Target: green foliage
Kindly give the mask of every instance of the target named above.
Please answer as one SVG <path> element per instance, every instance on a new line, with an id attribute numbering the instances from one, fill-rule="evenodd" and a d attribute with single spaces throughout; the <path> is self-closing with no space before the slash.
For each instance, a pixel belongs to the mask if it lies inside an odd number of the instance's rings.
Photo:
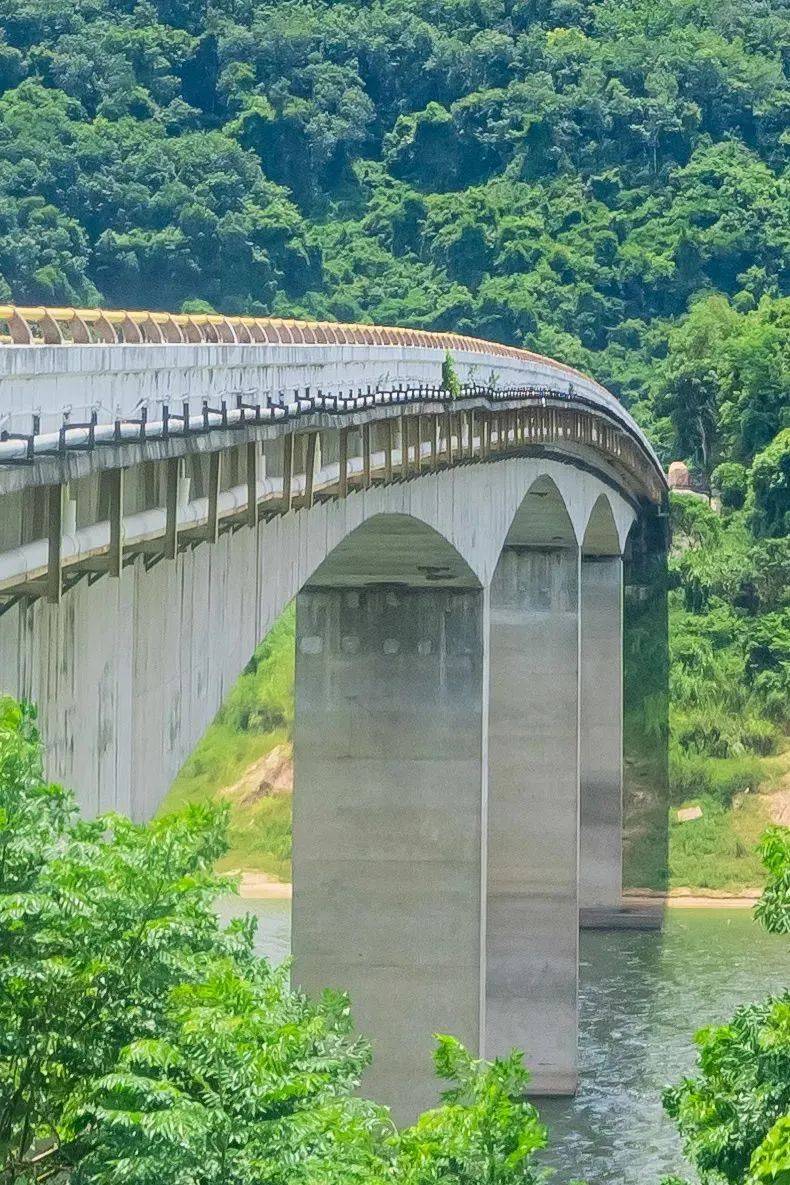
<path id="1" fill-rule="evenodd" d="M 750 1163 L 779 1119 L 790 1117 L 790 994 L 740 1008 L 728 1024 L 701 1030 L 697 1036 L 699 1075 L 664 1093 L 665 1110 L 677 1123 L 683 1137 L 684 1151 L 699 1173 L 703 1185 L 725 1181 L 733 1185 L 744 1185 L 749 1179 Z"/>
<path id="2" fill-rule="evenodd" d="M 425 0 L 341 0 L 159 0 L 149 3 L 0 0 L 0 278 L 0 289 L 18 301 L 106 302 L 176 308 L 193 301 L 229 312 L 277 312 L 468 330 L 561 355 L 593 372 L 631 402 L 663 451 L 697 456 L 706 471 L 729 456 L 745 465 L 778 432 L 786 383 L 787 188 L 783 135 L 786 94 L 781 48 L 788 40 L 788 14 L 778 0 L 720 4 L 709 0 L 607 0 L 603 3 L 429 3 Z"/>
<path id="3" fill-rule="evenodd" d="M 766 1185 L 779 1185 L 790 1178 L 790 993 L 738 1009 L 730 1023 L 701 1030 L 695 1037 L 698 1048 L 698 1074 L 665 1091 L 664 1104 L 668 1114 L 676 1121 L 683 1140 L 684 1151 L 696 1169 L 702 1185 Z M 770 878 L 756 914 L 769 932 L 790 933 L 790 828 L 770 828 L 760 848 Z"/>
<path id="4" fill-rule="evenodd" d="M 760 848 L 762 858 L 768 873 L 768 880 L 761 899 L 756 908 L 756 916 L 769 932 L 786 934 L 790 933 L 790 829 L 782 827 L 773 827 L 768 830 L 763 838 Z"/>
<path id="5" fill-rule="evenodd" d="M 200 977 L 209 958 L 233 953 L 238 944 L 248 944 L 237 926 L 222 934 L 209 904 L 224 885 L 211 870 L 224 845 L 224 821 L 218 809 L 193 807 L 185 814 L 140 827 L 119 816 L 105 816 L 91 823 L 75 821 L 72 797 L 41 778 L 40 748 L 31 712 L 5 699 L 0 702 L 0 1042 L 0 1156 L 12 1181 L 26 1174 L 35 1143 L 45 1143 L 47 1168 L 70 1162 L 75 1135 L 74 1102 L 93 1078 L 111 1069 L 119 1050 L 137 1034 L 157 1032 L 168 992 L 177 983 Z"/>
<path id="6" fill-rule="evenodd" d="M 718 490 L 723 508 L 730 510 L 741 509 L 745 503 L 749 485 L 749 475 L 746 467 L 737 462 L 724 462 L 717 466 L 711 475 L 711 482 L 714 489 Z"/>
<path id="7" fill-rule="evenodd" d="M 221 930 L 212 903 L 229 885 L 210 871 L 226 842 L 223 811 L 195 807 L 142 826 L 114 814 L 89 823 L 77 820 L 71 795 L 42 779 L 39 742 L 31 709 L 0 698 L 0 1170 L 8 1185 L 56 1179 L 86 1185 L 245 1185 L 256 1181 L 273 1185 L 351 1185 L 537 1182 L 534 1154 L 546 1141 L 536 1113 L 523 1097 L 527 1077 L 518 1054 L 489 1064 L 475 1060 L 452 1038 L 440 1037 L 436 1068 L 450 1083 L 443 1105 L 419 1118 L 415 1127 L 397 1132 L 386 1110 L 354 1094 L 370 1058 L 368 1044 L 353 1035 L 347 998 L 328 991 L 315 1003 L 288 987 L 288 966 L 275 969 L 253 953 L 254 923 L 248 918 Z"/>
<path id="8" fill-rule="evenodd" d="M 752 472 L 752 480 L 754 491 L 754 519 L 758 532 L 763 535 L 778 536 L 790 536 L 790 426 L 783 429 L 765 449 L 755 457 Z"/>
<path id="9" fill-rule="evenodd" d="M 749 533 L 748 511 L 733 511 L 723 519 L 702 500 L 678 495 L 671 499 L 675 541 L 669 569 L 675 588 L 670 595 L 670 771 L 674 802 L 705 795 L 726 806 L 739 791 L 756 789 L 763 777 L 758 757 L 773 753 L 790 716 L 790 607 L 787 600 L 790 571 L 790 539 L 758 541 Z"/>
<path id="10" fill-rule="evenodd" d="M 787 1185 L 790 1180 L 790 1116 L 784 1116 L 776 1122 L 760 1145 L 753 1154 L 750 1166 L 750 1185 Z"/>
<path id="11" fill-rule="evenodd" d="M 489 1063 L 474 1059 L 455 1038 L 440 1035 L 434 1059 L 439 1076 L 451 1084 L 443 1095 L 443 1105 L 422 1115 L 413 1127 L 402 1132 L 397 1140 L 395 1179 L 405 1185 L 437 1185 L 441 1182 L 464 1185 L 536 1185 L 544 1176 L 534 1165 L 534 1153 L 546 1145 L 546 1130 L 540 1123 L 536 1109 L 524 1099 L 529 1076 L 522 1063 L 522 1055 L 515 1051 L 508 1057 Z"/>
<path id="12" fill-rule="evenodd" d="M 156 1180 L 164 1185 L 186 1182 L 246 1185 L 251 1181 L 276 1182 L 382 1180 L 376 1146 L 388 1123 L 385 1110 L 349 1096 L 370 1058 L 365 1044 L 350 1038 L 347 1002 L 327 997 L 316 1009 L 288 988 L 288 967 L 272 971 L 264 961 L 251 960 L 242 971 L 230 962 L 217 961 L 201 983 L 175 987 L 167 1004 L 166 1035 L 154 1038 L 143 1036 L 124 1047 L 113 1070 L 93 1083 L 79 1114 L 79 1123 L 88 1131 L 87 1148 L 74 1180 L 101 1185 L 122 1178 L 136 1185 Z"/>
<path id="13" fill-rule="evenodd" d="M 242 731 L 269 732 L 281 730 L 290 738 L 293 726 L 294 684 L 295 606 L 292 602 L 281 615 L 265 638 L 256 649 L 253 656 L 218 713 L 217 721 Z"/>
<path id="14" fill-rule="evenodd" d="M 460 383 L 451 354 L 447 350 L 442 366 L 441 387 L 448 392 L 450 397 L 454 399 L 459 397 L 461 389 Z"/>
<path id="15" fill-rule="evenodd" d="M 216 800 L 219 792 L 236 785 L 248 769 L 277 746 L 292 740 L 294 695 L 294 646 L 295 612 L 293 604 L 286 609 L 256 651 L 216 717 L 180 771 L 158 813 L 167 814 L 188 804 Z M 247 794 L 244 798 L 220 796 L 218 800 L 229 803 L 228 850 L 218 863 L 220 868 L 236 870 L 254 869 L 288 881 L 291 868 L 291 800 L 289 795 L 259 796 Z"/>
<path id="16" fill-rule="evenodd" d="M 705 767 L 699 776 L 692 760 L 689 782 L 691 789 L 687 796 L 682 796 L 676 783 L 675 795 L 684 806 L 699 806 L 703 812 L 702 818 L 678 822 L 674 808 L 670 813 L 670 859 L 673 887 L 687 887 L 699 890 L 727 891 L 734 893 L 759 885 L 764 880 L 764 872 L 758 852 L 758 842 L 769 820 L 762 796 L 748 793 L 739 803 L 737 809 L 728 809 L 734 791 L 742 791 L 749 782 L 747 770 L 730 773 L 735 789 L 727 792 L 712 778 L 713 791 L 709 791 Z M 754 767 L 759 764 L 752 758 L 725 764 L 743 766 L 748 759 Z M 752 775 L 752 781 L 758 781 L 762 771 L 758 768 Z"/>
<path id="17" fill-rule="evenodd" d="M 790 302 L 764 296 L 756 308 L 742 313 L 723 296 L 711 296 L 694 304 L 688 316 L 669 331 L 662 393 L 656 405 L 673 420 L 679 453 L 690 458 L 709 476 L 715 463 L 729 459 L 748 463 L 772 438 L 781 426 L 787 405 L 790 376 Z M 723 472 L 738 483 L 737 474 L 730 468 Z M 745 497 L 746 489 L 741 476 L 740 492 Z"/>

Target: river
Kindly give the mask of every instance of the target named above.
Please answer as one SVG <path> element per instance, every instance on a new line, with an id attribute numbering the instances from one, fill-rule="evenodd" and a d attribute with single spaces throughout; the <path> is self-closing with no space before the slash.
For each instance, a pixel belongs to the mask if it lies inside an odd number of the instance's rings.
<path id="1" fill-rule="evenodd" d="M 737 1005 L 783 989 L 790 983 L 790 956 L 787 937 L 767 935 L 753 922 L 750 911 L 669 909 L 664 932 L 584 932 L 581 937 L 581 1087 L 574 1100 L 543 1100 L 539 1109 L 550 1130 L 551 1149 L 545 1161 L 557 1170 L 557 1185 L 579 1177 L 592 1185 L 657 1185 L 663 1175 L 685 1168 L 675 1129 L 663 1113 L 659 1097 L 664 1084 L 675 1081 L 694 1066 L 693 1032 L 700 1026 L 728 1019 Z M 290 902 L 237 900 L 223 905 L 222 913 L 251 912 L 259 918 L 258 944 L 260 952 L 278 962 L 288 955 L 290 939 Z"/>

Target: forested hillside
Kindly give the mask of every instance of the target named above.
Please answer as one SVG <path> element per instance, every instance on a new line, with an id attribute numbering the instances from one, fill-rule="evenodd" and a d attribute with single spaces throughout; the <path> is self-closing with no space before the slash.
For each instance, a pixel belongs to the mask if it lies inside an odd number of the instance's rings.
<path id="1" fill-rule="evenodd" d="M 749 455 L 769 442 L 777 427 L 778 374 L 769 377 L 771 338 L 785 313 L 774 302 L 788 269 L 787 92 L 780 50 L 790 42 L 790 19 L 782 0 L 384 0 L 366 4 L 303 0 L 0 0 L 0 297 L 18 301 L 178 308 L 186 301 L 204 300 L 222 311 L 286 312 L 457 329 L 535 347 L 586 367 L 642 408 L 660 445 L 671 440 L 662 373 L 688 386 L 697 376 L 682 371 L 689 334 L 673 332 L 673 325 L 701 295 L 722 293 L 706 319 L 722 323 L 740 355 L 759 337 L 763 357 L 742 359 L 748 396 L 759 390 L 764 407 L 733 428 Z M 686 449 L 715 450 L 693 418 L 676 426 Z"/>
<path id="2" fill-rule="evenodd" d="M 723 452 L 716 433 L 720 401 L 726 402 L 726 452 L 748 462 L 777 432 L 783 390 L 787 391 L 787 307 L 776 301 L 787 281 L 790 240 L 786 162 L 788 91 L 781 50 L 790 43 L 790 14 L 781 0 L 377 0 L 373 3 L 268 0 L 0 0 L 0 301 L 177 308 L 199 300 L 225 312 L 269 312 L 451 328 L 537 348 L 589 369 L 633 405 L 665 454 L 690 455 L 709 471 Z M 701 299 L 693 324 L 678 322 Z"/>

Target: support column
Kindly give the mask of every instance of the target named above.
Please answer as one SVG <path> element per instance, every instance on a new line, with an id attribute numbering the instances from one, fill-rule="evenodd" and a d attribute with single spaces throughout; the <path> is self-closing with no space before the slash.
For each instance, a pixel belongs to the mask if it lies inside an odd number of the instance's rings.
<path id="1" fill-rule="evenodd" d="M 361 589 L 309 588 L 297 598 L 293 932 L 294 982 L 313 995 L 328 986 L 349 991 L 356 1026 L 372 1040 L 374 1061 L 362 1084 L 365 1093 L 392 1106 L 397 1121 L 412 1120 L 419 1110 L 437 1103 L 441 1087 L 432 1070 L 433 1033 L 451 1032 L 478 1053 L 483 1022 L 482 855 L 484 804 L 485 594 L 480 590 L 411 589 L 370 586 Z"/>
<path id="2" fill-rule="evenodd" d="M 621 922 L 622 885 L 622 559 L 618 556 L 584 556 L 582 562 L 581 635 L 580 834 L 580 919 L 583 926 L 617 925 Z"/>
<path id="3" fill-rule="evenodd" d="M 533 1076 L 531 1087 L 533 1094 L 573 1094 L 577 1083 L 578 914 L 579 554 L 576 547 L 560 549 L 505 547 L 491 589 L 489 757 L 486 1057 L 506 1054 L 513 1046 L 523 1049 Z"/>

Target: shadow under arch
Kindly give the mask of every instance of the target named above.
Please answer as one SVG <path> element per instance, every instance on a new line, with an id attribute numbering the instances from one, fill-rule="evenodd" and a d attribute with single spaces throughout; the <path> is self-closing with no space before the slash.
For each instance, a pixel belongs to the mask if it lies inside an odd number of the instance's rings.
<path id="1" fill-rule="evenodd" d="M 667 546 L 666 523 L 655 509 L 644 509 L 631 526 L 625 546 L 623 566 L 623 887 L 665 892 L 669 884 L 669 668 Z"/>
<path id="2" fill-rule="evenodd" d="M 606 493 L 601 493 L 594 504 L 588 518 L 582 541 L 582 553 L 586 556 L 603 556 L 614 557 L 622 555 L 622 548 L 620 536 L 610 501 Z"/>
<path id="3" fill-rule="evenodd" d="M 503 545 L 503 549 L 517 547 L 546 548 L 568 548 L 577 546 L 577 535 L 565 498 L 553 478 L 547 474 L 542 474 L 531 483 L 514 515 Z"/>
<path id="4" fill-rule="evenodd" d="M 379 513 L 368 518 L 341 539 L 305 581 L 303 587 L 359 587 L 379 584 L 414 588 L 448 587 L 460 589 L 478 589 L 482 586 L 476 574 L 454 545 L 434 528 L 416 517 L 401 513 Z"/>

